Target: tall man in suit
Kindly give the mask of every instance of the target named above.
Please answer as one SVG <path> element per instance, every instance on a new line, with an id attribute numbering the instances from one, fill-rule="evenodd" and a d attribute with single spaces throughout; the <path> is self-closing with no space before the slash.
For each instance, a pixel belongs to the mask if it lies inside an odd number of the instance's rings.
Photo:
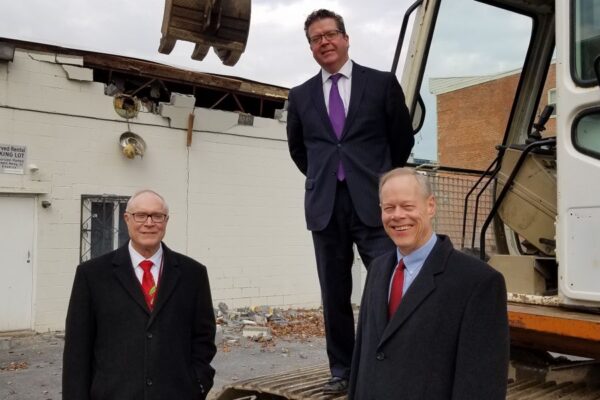
<path id="1" fill-rule="evenodd" d="M 361 306 L 350 383 L 349 400 L 383 399 L 414 400 L 505 400 L 508 369 L 509 340 L 506 301 L 506 289 L 502 275 L 482 261 L 455 250 L 448 237 L 434 234 L 432 223 L 436 206 L 427 178 L 409 169 L 402 168 L 391 171 L 382 177 L 380 185 L 381 215 L 386 232 L 396 245 L 396 249 L 375 259 L 370 266 Z"/>
<path id="2" fill-rule="evenodd" d="M 130 197 L 124 217 L 130 238 L 129 243 L 115 251 L 83 263 L 77 268 L 67 316 L 63 369 L 63 400 L 197 400 L 205 398 L 213 383 L 214 371 L 210 364 L 215 354 L 215 320 L 206 268 L 194 260 L 171 250 L 162 243 L 169 217 L 168 205 L 157 192 L 143 190 Z"/>
<path id="3" fill-rule="evenodd" d="M 310 14 L 305 22 L 305 33 L 314 58 L 321 67 L 319 73 L 301 85 L 290 90 L 287 125 L 288 144 L 292 159 L 305 177 L 305 210 L 307 226 L 312 233 L 323 302 L 328 356 L 332 378 L 323 388 L 326 393 L 346 392 L 354 341 L 354 319 L 350 301 L 352 286 L 353 242 L 357 245 L 363 263 L 367 265 L 377 256 L 393 248 L 393 244 L 386 236 L 381 226 L 377 204 L 377 178 L 392 168 L 404 165 L 410 154 L 414 141 L 411 123 L 401 87 L 393 74 L 364 67 L 350 60 L 348 55 L 349 39 L 342 17 L 332 11 L 320 9 Z"/>

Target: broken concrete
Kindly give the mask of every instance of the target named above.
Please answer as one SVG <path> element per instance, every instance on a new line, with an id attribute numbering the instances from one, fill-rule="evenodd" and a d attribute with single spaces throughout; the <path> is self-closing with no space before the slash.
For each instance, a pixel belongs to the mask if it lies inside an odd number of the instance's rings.
<path id="1" fill-rule="evenodd" d="M 267 323 L 273 334 L 272 341 L 257 341 L 242 336 L 241 318 L 255 320 L 250 315 L 266 318 L 264 314 L 245 309 L 231 311 L 219 306 L 218 312 L 226 311 L 227 315 L 217 329 L 217 354 L 212 364 L 216 371 L 214 388 L 209 395 L 209 399 L 214 398 L 221 388 L 236 381 L 327 363 L 324 337 L 310 334 L 319 331 L 314 329 L 314 323 L 320 310 L 274 310 Z M 64 343 L 64 332 L 49 332 L 49 333 L 13 338 L 11 342 L 11 350 L 0 350 L 0 400 L 61 400 L 62 354 Z M 281 335 L 283 327 L 293 334 L 287 336 Z M 232 315 L 240 320 L 229 320 Z"/>

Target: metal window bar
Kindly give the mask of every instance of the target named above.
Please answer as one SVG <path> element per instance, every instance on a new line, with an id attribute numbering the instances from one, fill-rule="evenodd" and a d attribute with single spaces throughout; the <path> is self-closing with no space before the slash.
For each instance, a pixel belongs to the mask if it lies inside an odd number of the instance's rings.
<path id="1" fill-rule="evenodd" d="M 128 235 L 123 216 L 129 197 L 123 196 L 112 196 L 82 195 L 81 210 L 81 231 L 80 262 L 86 261 L 117 248 L 128 240 Z"/>

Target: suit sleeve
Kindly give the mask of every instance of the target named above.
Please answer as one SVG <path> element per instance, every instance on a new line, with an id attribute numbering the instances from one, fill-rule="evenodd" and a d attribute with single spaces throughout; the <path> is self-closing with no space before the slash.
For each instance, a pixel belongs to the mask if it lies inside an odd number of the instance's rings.
<path id="1" fill-rule="evenodd" d="M 504 400 L 506 396 L 509 355 L 509 335 L 506 300 L 506 290 L 503 277 L 498 273 L 494 273 L 478 285 L 468 302 L 462 322 L 457 353 L 452 400 L 476 399 L 497 400 Z"/>
<path id="2" fill-rule="evenodd" d="M 93 359 L 93 351 L 96 327 L 95 317 L 93 311 L 91 295 L 88 282 L 81 265 L 76 272 L 67 314 L 65 333 L 65 344 L 63 356 L 62 400 L 90 400 Z"/>
<path id="3" fill-rule="evenodd" d="M 389 74 L 390 77 L 387 90 L 386 107 L 387 128 L 388 140 L 390 149 L 392 164 L 394 168 L 404 166 L 410 155 L 414 144 L 414 133 L 412 128 L 412 124 L 408 109 L 405 103 L 405 98 L 401 87 L 395 75 Z"/>
<path id="4" fill-rule="evenodd" d="M 306 175 L 307 171 L 307 154 L 303 136 L 303 127 L 298 112 L 297 105 L 295 101 L 292 88 L 289 93 L 288 100 L 288 108 L 287 123 L 286 127 L 287 133 L 289 151 L 292 159 L 302 174 Z"/>
<path id="5" fill-rule="evenodd" d="M 196 298 L 196 311 L 192 334 L 192 360 L 196 374 L 198 384 L 201 385 L 204 399 L 212 387 L 215 371 L 210 364 L 216 352 L 215 339 L 215 335 L 216 325 L 208 277 L 206 269 L 202 267 L 200 278 L 201 283 Z"/>

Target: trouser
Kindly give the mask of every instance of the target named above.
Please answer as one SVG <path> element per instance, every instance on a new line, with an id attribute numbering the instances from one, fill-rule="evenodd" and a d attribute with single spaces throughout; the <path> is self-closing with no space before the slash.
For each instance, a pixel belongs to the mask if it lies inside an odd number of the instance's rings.
<path id="1" fill-rule="evenodd" d="M 394 250 L 395 246 L 386 234 L 382 227 L 370 227 L 363 224 L 356 213 L 345 182 L 338 182 L 334 207 L 331 220 L 324 230 L 312 232 L 323 304 L 327 352 L 332 376 L 348 379 L 349 375 L 355 336 L 354 316 L 351 304 L 352 283 L 353 245 L 355 243 L 362 261 L 367 268 L 373 259 L 380 255 Z"/>

